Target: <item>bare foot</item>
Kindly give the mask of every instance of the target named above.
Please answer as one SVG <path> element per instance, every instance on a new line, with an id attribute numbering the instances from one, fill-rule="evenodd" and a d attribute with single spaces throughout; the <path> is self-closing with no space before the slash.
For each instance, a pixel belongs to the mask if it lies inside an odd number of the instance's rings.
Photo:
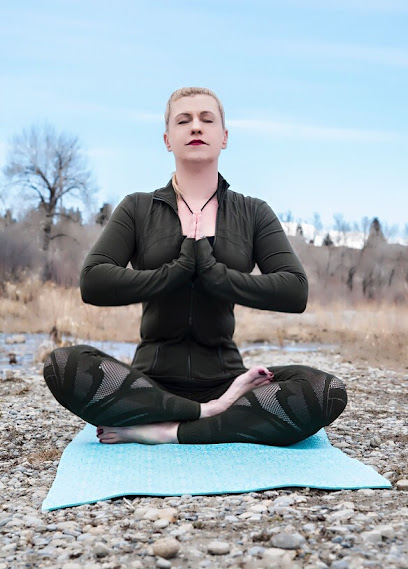
<path id="1" fill-rule="evenodd" d="M 201 411 L 200 418 L 203 418 L 213 416 L 222 412 L 228 408 L 246 392 L 256 387 L 268 384 L 273 380 L 274 376 L 268 369 L 262 366 L 257 366 L 250 368 L 247 372 L 236 377 L 234 381 L 228 389 L 219 399 L 211 401 L 207 403 L 201 404 Z"/>
<path id="2" fill-rule="evenodd" d="M 149 424 L 120 427 L 97 426 L 97 436 L 100 442 L 105 444 L 137 442 L 143 444 L 153 444 L 178 443 L 177 432 L 179 422 L 161 422 Z"/>

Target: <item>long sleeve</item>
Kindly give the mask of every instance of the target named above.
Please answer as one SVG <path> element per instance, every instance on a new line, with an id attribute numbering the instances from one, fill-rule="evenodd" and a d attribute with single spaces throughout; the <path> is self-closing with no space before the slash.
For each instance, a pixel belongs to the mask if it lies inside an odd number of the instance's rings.
<path id="1" fill-rule="evenodd" d="M 254 308 L 284 312 L 303 312 L 306 307 L 308 291 L 307 279 L 305 273 L 286 236 L 278 219 L 266 202 L 261 201 L 255 216 L 254 241 L 254 258 L 262 274 L 256 275 L 245 273 L 229 268 L 224 264 L 216 260 L 212 253 L 212 248 L 207 239 L 201 239 L 195 242 L 196 265 L 200 280 L 206 291 L 211 294 L 235 303 Z"/>
<path id="2" fill-rule="evenodd" d="M 194 239 L 185 239 L 182 244 L 179 257 L 157 269 L 139 270 L 126 267 L 135 254 L 136 240 L 135 213 L 138 204 L 134 196 L 127 196 L 115 210 L 103 232 L 90 252 L 85 259 L 80 278 L 80 288 L 83 301 L 87 303 L 102 306 L 110 306 L 125 305 L 147 301 L 164 292 L 170 292 L 192 278 L 195 269 L 194 250 Z"/>

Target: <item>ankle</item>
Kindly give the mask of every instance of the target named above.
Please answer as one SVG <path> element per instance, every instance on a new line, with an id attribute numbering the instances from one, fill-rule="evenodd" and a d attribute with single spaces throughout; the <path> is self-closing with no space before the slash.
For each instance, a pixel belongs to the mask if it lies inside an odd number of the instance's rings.
<path id="1" fill-rule="evenodd" d="M 200 414 L 199 419 L 207 418 L 215 415 L 221 412 L 222 410 L 220 406 L 219 400 L 212 400 L 204 404 L 203 402 L 201 405 L 201 410 Z"/>

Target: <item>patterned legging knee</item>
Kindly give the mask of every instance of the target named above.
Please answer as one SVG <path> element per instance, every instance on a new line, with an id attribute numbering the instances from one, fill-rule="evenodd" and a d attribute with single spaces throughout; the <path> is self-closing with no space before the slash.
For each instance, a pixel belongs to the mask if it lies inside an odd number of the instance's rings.
<path id="1" fill-rule="evenodd" d="M 198 444 L 232 442 L 242 442 L 281 446 L 289 445 L 303 440 L 334 421 L 343 411 L 348 401 L 344 383 L 333 375 L 310 367 L 297 365 L 269 367 L 275 377 L 271 384 L 255 388 L 247 392 L 225 411 L 213 417 L 200 419 L 200 403 L 169 392 L 143 373 L 90 346 L 79 345 L 73 347 L 56 349 L 48 358 L 44 367 L 44 377 L 49 388 L 59 403 L 85 421 L 94 425 L 126 426 L 166 421 L 180 421 L 177 434 L 179 442 L 185 444 Z"/>

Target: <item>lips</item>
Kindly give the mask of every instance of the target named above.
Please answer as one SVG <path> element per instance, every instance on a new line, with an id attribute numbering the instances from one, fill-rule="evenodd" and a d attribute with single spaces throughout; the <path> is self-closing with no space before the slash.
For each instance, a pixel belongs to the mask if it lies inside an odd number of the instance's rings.
<path id="1" fill-rule="evenodd" d="M 204 144 L 202 145 L 207 144 L 201 140 L 193 140 L 187 145 L 199 145 Z"/>

